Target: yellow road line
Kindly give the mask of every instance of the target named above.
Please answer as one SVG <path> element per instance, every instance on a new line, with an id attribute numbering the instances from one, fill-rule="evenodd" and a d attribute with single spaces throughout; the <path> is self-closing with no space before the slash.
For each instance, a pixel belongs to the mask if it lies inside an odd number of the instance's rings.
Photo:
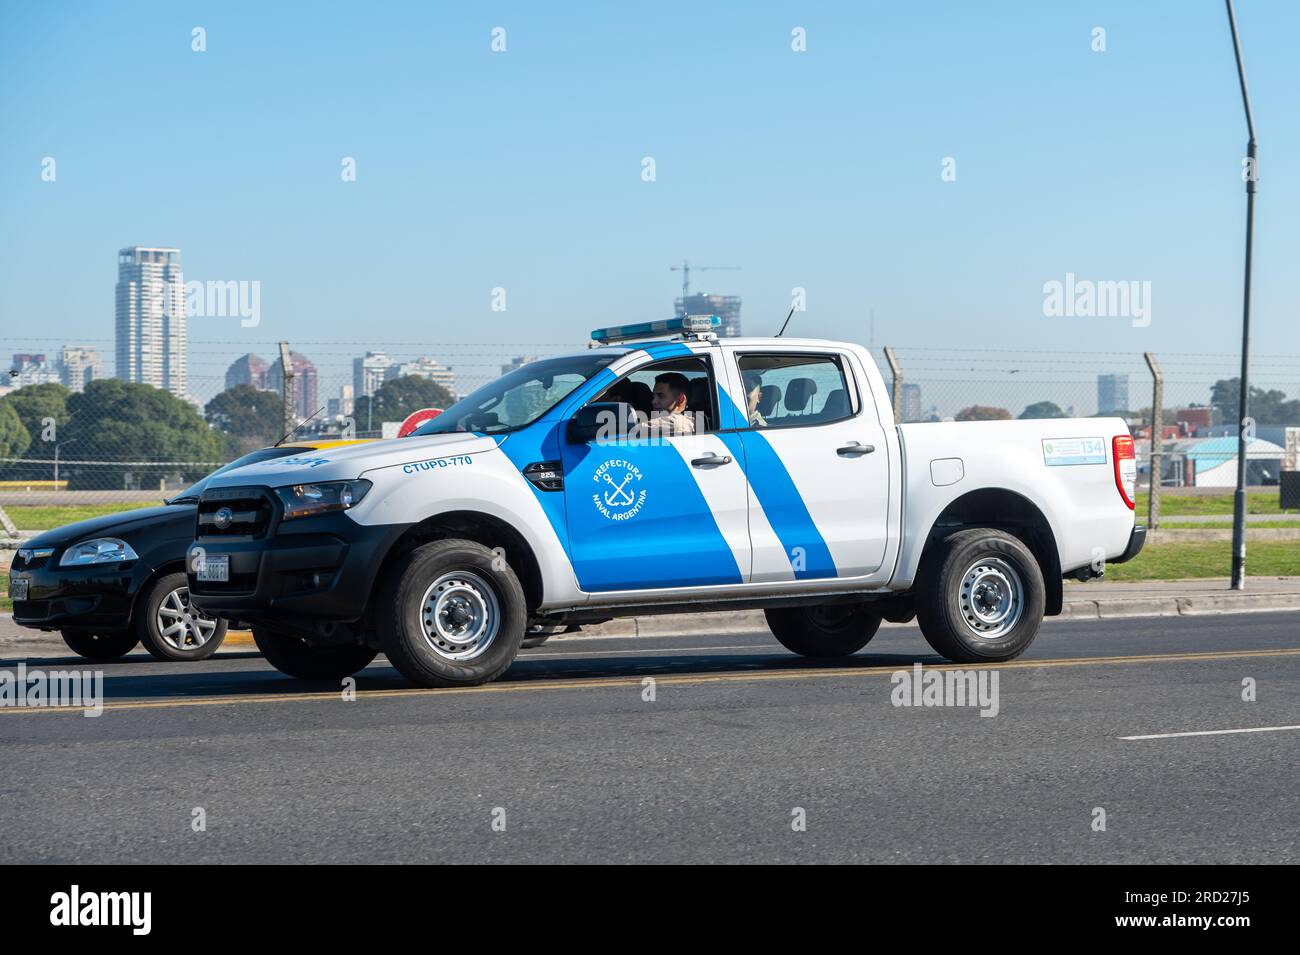
<path id="1" fill-rule="evenodd" d="M 889 666 L 850 668 L 824 668 L 781 671 L 750 671 L 703 675 L 639 674 L 635 676 L 496 683 L 475 687 L 425 689 L 415 688 L 358 691 L 358 700 L 465 694 L 520 692 L 535 690 L 569 690 L 640 686 L 647 675 L 653 677 L 657 685 L 688 686 L 730 683 L 879 676 L 909 669 L 911 663 Z M 1025 669 L 1175 662 L 1199 662 L 1300 656 L 1300 648 L 1282 649 L 1079 658 L 982 664 L 957 664 L 925 665 L 925 669 L 939 671 L 974 669 Z M 247 703 L 309 702 L 340 699 L 341 690 L 264 694 L 195 699 L 135 701 L 104 704 L 103 711 L 231 705 Z M 47 712 L 82 713 L 81 707 L 25 707 L 0 707 L 0 713 Z"/>

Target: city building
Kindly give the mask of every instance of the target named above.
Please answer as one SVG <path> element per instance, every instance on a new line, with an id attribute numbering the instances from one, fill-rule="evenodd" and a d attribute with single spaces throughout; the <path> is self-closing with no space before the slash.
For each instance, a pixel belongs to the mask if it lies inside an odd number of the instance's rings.
<path id="1" fill-rule="evenodd" d="M 55 363 L 48 361 L 46 354 L 16 353 L 13 357 L 13 363 L 6 382 L 10 386 L 15 389 L 37 384 L 62 383 L 61 370 Z"/>
<path id="2" fill-rule="evenodd" d="M 1194 435 L 1214 427 L 1220 423 L 1218 409 L 1211 407 L 1194 407 L 1177 410 L 1173 416 L 1174 420 L 1182 426 L 1187 434 Z"/>
<path id="3" fill-rule="evenodd" d="M 294 402 L 293 411 L 301 420 L 311 416 L 321 407 L 318 401 L 319 397 L 318 375 L 316 367 L 307 357 L 290 350 L 290 359 L 293 376 Z M 283 392 L 283 365 L 278 357 L 269 368 L 267 374 L 267 390 Z"/>
<path id="4" fill-rule="evenodd" d="M 501 366 L 501 375 L 503 376 L 523 366 L 538 360 L 538 356 L 532 355 L 522 355 L 512 358 L 510 362 Z"/>
<path id="5" fill-rule="evenodd" d="M 923 420 L 921 390 L 918 384 L 904 382 L 902 388 L 902 422 L 917 422 Z"/>
<path id="6" fill-rule="evenodd" d="M 187 392 L 187 351 L 184 285 L 179 249 L 133 246 L 119 250 L 116 292 L 116 377 L 131 382 L 150 384 L 183 398 Z"/>
<path id="7" fill-rule="evenodd" d="M 1103 374 L 1097 376 L 1098 413 L 1103 415 L 1121 411 L 1129 411 L 1129 376 L 1125 374 Z"/>
<path id="8" fill-rule="evenodd" d="M 240 385 L 248 385 L 260 391 L 269 390 L 268 383 L 269 365 L 263 358 L 251 353 L 247 353 L 234 361 L 228 368 L 225 374 L 225 386 L 227 390 Z"/>
<path id="9" fill-rule="evenodd" d="M 442 366 L 432 356 L 423 356 L 414 361 L 398 364 L 388 375 L 388 379 L 413 375 L 426 378 L 443 387 L 454 398 L 456 394 L 455 383 L 455 376 L 451 368 Z"/>
<path id="10" fill-rule="evenodd" d="M 674 303 L 675 315 L 717 315 L 722 322 L 717 331 L 718 336 L 741 336 L 741 298 L 737 296 L 728 296 L 700 293 L 696 293 L 684 298 L 678 297 Z"/>
<path id="11" fill-rule="evenodd" d="M 81 345 L 65 345 L 61 350 L 59 365 L 63 384 L 74 393 L 82 392 L 86 384 L 103 376 L 102 361 L 97 348 Z"/>
<path id="12" fill-rule="evenodd" d="M 353 392 L 355 398 L 373 396 L 382 385 L 394 363 L 384 352 L 369 352 L 363 357 L 353 359 Z"/>

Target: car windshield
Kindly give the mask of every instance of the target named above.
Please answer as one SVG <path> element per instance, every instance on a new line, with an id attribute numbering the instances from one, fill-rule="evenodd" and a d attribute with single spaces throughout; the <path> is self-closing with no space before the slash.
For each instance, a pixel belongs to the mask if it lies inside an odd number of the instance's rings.
<path id="1" fill-rule="evenodd" d="M 476 390 L 447 409 L 440 415 L 419 426 L 410 436 L 419 436 L 457 432 L 503 433 L 523 427 L 538 419 L 613 361 L 620 354 L 602 350 L 580 355 L 545 359 L 527 364 Z"/>
<path id="2" fill-rule="evenodd" d="M 167 500 L 166 504 L 179 504 L 196 502 L 212 477 L 245 465 L 302 452 L 304 448 L 300 446 L 280 446 L 260 449 L 244 455 L 212 472 L 180 494 Z"/>

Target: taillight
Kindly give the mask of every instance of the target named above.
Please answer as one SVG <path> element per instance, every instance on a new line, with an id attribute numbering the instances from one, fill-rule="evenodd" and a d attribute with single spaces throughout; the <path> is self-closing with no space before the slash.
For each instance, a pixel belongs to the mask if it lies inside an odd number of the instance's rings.
<path id="1" fill-rule="evenodd" d="M 1137 466 L 1133 437 L 1127 435 L 1113 437 L 1112 445 L 1115 481 L 1120 494 L 1129 509 L 1135 509 Z"/>

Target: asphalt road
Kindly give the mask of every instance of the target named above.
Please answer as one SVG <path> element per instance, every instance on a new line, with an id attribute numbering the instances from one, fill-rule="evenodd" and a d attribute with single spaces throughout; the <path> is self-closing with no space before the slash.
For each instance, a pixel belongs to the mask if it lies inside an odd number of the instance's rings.
<path id="1" fill-rule="evenodd" d="M 914 627 L 887 629 L 851 661 L 831 665 L 790 656 L 768 635 L 566 639 L 524 653 L 503 679 L 485 688 L 450 691 L 411 690 L 381 658 L 360 676 L 356 701 L 344 702 L 338 689 L 287 679 L 249 653 L 188 665 L 156 664 L 138 654 L 104 669 L 107 706 L 98 719 L 68 710 L 1 708 L 0 862 L 735 862 L 1294 863 L 1300 860 L 1300 614 L 1257 614 L 1139 620 L 1049 622 L 1025 659 L 998 667 L 998 714 L 988 719 L 973 708 L 895 707 L 890 673 L 918 662 L 939 664 Z M 1288 726 L 1292 729 L 1133 740 L 1122 737 Z M 1242 680 L 1255 680 L 1257 701 L 1242 701 Z M 197 807 L 203 810 L 207 831 L 192 831 Z M 646 677 L 655 677 L 655 700 L 644 700 Z M 1098 807 L 1105 810 L 1106 831 L 1093 831 Z M 801 808 L 807 829 L 792 826 Z"/>

